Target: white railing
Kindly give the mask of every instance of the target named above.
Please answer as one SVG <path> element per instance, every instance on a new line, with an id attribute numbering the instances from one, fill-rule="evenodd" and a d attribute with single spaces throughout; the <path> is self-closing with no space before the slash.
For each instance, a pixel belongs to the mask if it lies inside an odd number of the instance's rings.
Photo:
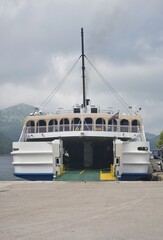
<path id="1" fill-rule="evenodd" d="M 123 125 L 117 126 L 119 125 L 114 125 L 96 124 L 97 125 L 91 124 L 83 124 L 83 130 L 81 124 L 70 124 L 72 125 L 66 124 L 64 124 L 59 126 L 57 125 L 49 125 L 48 127 L 44 126 L 36 126 L 38 127 L 29 126 L 27 127 L 25 132 L 28 134 L 37 133 L 52 132 L 56 132 L 75 131 L 83 131 L 81 130 L 88 131 L 99 131 L 116 132 L 125 132 L 140 133 L 141 131 L 141 130 L 140 126 L 131 126 L 133 127 Z"/>
<path id="2" fill-rule="evenodd" d="M 24 125 L 19 139 L 19 142 L 27 140 L 24 138 L 26 137 L 25 132 L 26 134 L 26 129 Z"/>

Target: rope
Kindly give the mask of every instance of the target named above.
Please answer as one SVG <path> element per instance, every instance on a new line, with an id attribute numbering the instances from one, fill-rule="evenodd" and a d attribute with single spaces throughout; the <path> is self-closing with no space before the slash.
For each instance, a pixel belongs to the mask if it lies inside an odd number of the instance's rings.
<path id="1" fill-rule="evenodd" d="M 51 100 L 57 92 L 59 89 L 67 79 L 70 74 L 75 67 L 81 57 L 82 56 L 80 56 L 68 72 L 64 77 L 59 83 L 48 96 L 42 103 L 39 108 L 44 108 Z"/>
<path id="2" fill-rule="evenodd" d="M 86 55 L 85 57 L 94 70 L 100 78 L 111 91 L 114 95 L 119 101 L 126 109 L 129 113 L 130 112 L 129 107 L 129 106 L 125 100 L 121 97 L 109 83 L 96 68 L 93 64 Z M 41 104 L 39 108 L 44 108 L 51 100 L 57 92 L 67 79 L 69 75 L 70 75 L 72 71 L 75 67 L 81 57 L 82 56 L 80 56 L 64 77 L 59 83 L 52 91 L 48 96 Z M 131 110 L 136 114 L 137 114 L 132 108 Z"/>
<path id="3" fill-rule="evenodd" d="M 121 103 L 127 110 L 128 111 L 130 112 L 129 107 L 129 106 L 125 100 L 119 95 L 109 83 L 96 68 L 88 58 L 89 57 L 85 56 L 87 60 L 92 67 L 94 69 L 97 74 L 106 85 L 108 88 L 109 86 L 109 88 L 114 95 Z M 132 111 L 135 113 L 133 110 Z"/>

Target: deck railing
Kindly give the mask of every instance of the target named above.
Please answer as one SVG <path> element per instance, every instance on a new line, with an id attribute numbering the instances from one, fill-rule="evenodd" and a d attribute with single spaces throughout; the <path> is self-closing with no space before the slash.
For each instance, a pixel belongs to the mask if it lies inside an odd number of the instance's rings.
<path id="1" fill-rule="evenodd" d="M 141 132 L 141 130 L 140 126 L 129 126 L 123 125 L 117 126 L 119 125 L 114 125 L 96 124 L 97 125 L 89 124 L 83 124 L 83 130 L 86 131 L 96 131 L 115 132 L 132 132 L 137 133 Z M 82 125 L 80 124 L 70 124 L 72 125 L 66 124 L 64 124 L 59 126 L 57 125 L 49 125 L 48 127 L 44 126 L 38 126 L 36 127 L 32 126 L 28 126 L 26 129 L 26 133 L 39 133 L 52 132 L 56 132 L 75 131 L 82 131 Z"/>

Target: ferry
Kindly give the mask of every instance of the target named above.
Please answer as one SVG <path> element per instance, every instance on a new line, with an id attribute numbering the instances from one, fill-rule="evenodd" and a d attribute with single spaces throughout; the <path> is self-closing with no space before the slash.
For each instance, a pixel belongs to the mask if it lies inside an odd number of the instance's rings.
<path id="1" fill-rule="evenodd" d="M 19 141 L 13 143 L 13 149 L 11 154 L 13 155 L 14 174 L 18 176 L 24 176 L 37 179 L 42 179 L 45 177 L 55 180 L 64 179 L 71 173 L 72 179 L 81 180 L 83 175 L 92 176 L 93 171 L 97 173 L 97 180 L 101 181 L 140 180 L 146 180 L 149 176 L 148 170 L 150 155 L 150 148 L 149 144 L 146 140 L 143 123 L 140 112 L 121 113 L 120 111 L 113 112 L 112 110 L 103 110 L 99 107 L 91 103 L 90 99 L 86 98 L 85 83 L 86 83 L 85 70 L 84 36 L 83 27 L 81 29 L 81 48 L 83 95 L 83 100 L 82 104 L 74 105 L 71 110 L 60 109 L 54 114 L 47 114 L 39 109 L 29 115 L 25 120 L 22 132 Z M 74 179 L 73 176 L 79 176 Z M 79 174 L 75 175 L 76 171 Z"/>

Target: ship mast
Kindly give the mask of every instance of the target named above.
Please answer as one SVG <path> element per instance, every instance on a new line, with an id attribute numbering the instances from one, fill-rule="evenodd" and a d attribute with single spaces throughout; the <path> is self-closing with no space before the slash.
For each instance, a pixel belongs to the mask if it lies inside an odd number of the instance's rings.
<path id="1" fill-rule="evenodd" d="M 81 54 L 82 60 L 82 72 L 83 86 L 83 108 L 87 107 L 86 106 L 86 98 L 85 83 L 85 63 L 84 59 L 85 61 L 84 57 L 85 59 L 84 48 L 84 37 L 83 28 L 81 28 L 81 46 L 82 50 L 81 48 L 82 52 L 82 56 Z"/>

